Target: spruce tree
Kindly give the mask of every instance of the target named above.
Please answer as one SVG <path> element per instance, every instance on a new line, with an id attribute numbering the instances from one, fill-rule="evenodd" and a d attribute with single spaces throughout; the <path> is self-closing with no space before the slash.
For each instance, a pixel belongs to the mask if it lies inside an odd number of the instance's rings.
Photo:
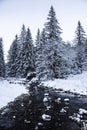
<path id="1" fill-rule="evenodd" d="M 4 55 L 2 42 L 3 42 L 2 38 L 0 38 L 0 77 L 5 77 L 5 66 Z"/>
<path id="2" fill-rule="evenodd" d="M 23 44 L 25 42 L 26 36 L 26 29 L 24 23 L 22 26 L 20 37 L 20 44 Z"/>
<path id="3" fill-rule="evenodd" d="M 36 65 L 36 61 L 38 61 L 38 56 L 39 56 L 41 52 L 40 43 L 41 43 L 40 38 L 40 30 L 38 29 L 36 37 L 35 46 L 36 44 L 35 49 L 35 67 Z"/>
<path id="4" fill-rule="evenodd" d="M 49 13 L 47 18 L 47 22 L 45 23 L 45 27 L 47 35 L 47 39 L 50 40 L 54 40 L 52 41 L 56 40 L 54 41 L 60 41 L 61 39 L 60 35 L 61 33 L 61 28 L 59 26 L 58 20 L 57 20 L 55 11 L 54 10 L 53 6 L 52 5 L 49 11 Z"/>
<path id="5" fill-rule="evenodd" d="M 37 47 L 40 43 L 40 29 L 38 28 L 36 37 L 35 44 Z"/>
<path id="6" fill-rule="evenodd" d="M 10 77 L 16 77 L 17 75 L 17 71 L 18 65 L 17 64 L 18 50 L 18 36 L 16 35 L 15 39 L 11 45 L 10 48 L 8 52 L 8 56 L 7 69 L 7 75 Z"/>
<path id="7" fill-rule="evenodd" d="M 39 76 L 38 76 L 40 72 L 40 68 L 37 67 L 40 67 L 40 59 L 41 53 L 41 49 L 40 42 L 41 44 L 40 37 L 40 30 L 38 28 L 37 32 L 35 44 L 36 44 L 35 51 L 35 65 L 37 77 L 39 78 Z"/>
<path id="8" fill-rule="evenodd" d="M 85 35 L 86 37 L 85 32 L 82 26 L 80 21 L 78 21 L 78 24 L 75 32 L 76 36 L 75 37 L 75 41 L 78 47 L 79 46 L 80 46 L 84 44 L 85 40 Z"/>
<path id="9" fill-rule="evenodd" d="M 47 19 L 47 21 L 45 25 L 45 27 L 42 32 L 39 39 L 41 40 L 37 40 L 39 44 L 35 47 L 37 48 L 36 55 L 36 73 L 39 78 L 39 79 L 43 80 L 48 79 L 60 78 L 64 77 L 65 73 L 66 73 L 65 70 L 65 65 L 66 63 L 64 59 L 61 55 L 60 52 L 60 50 L 61 46 L 59 49 L 59 47 L 62 43 L 62 38 L 60 37 L 61 31 L 61 27 L 60 29 L 59 24 L 56 18 L 56 14 L 54 10 L 53 6 L 51 6 Z M 38 37 L 38 32 L 37 35 Z"/>
<path id="10" fill-rule="evenodd" d="M 79 72 L 82 72 L 83 70 L 84 56 L 84 46 L 86 38 L 85 37 L 85 32 L 82 26 L 80 21 L 78 21 L 78 24 L 75 32 L 76 36 L 75 38 L 76 46 L 77 55 L 76 56 L 76 62 L 78 69 Z"/>
<path id="11" fill-rule="evenodd" d="M 47 44 L 47 37 L 45 28 L 43 28 L 42 33 L 41 31 L 40 41 L 43 46 Z"/>
<path id="12" fill-rule="evenodd" d="M 27 34 L 25 26 L 23 23 L 21 30 L 21 33 L 18 40 L 18 50 L 17 63 L 17 77 L 21 77 L 21 74 L 20 65 L 22 61 L 21 60 L 21 56 L 20 58 L 21 54 L 20 56 L 22 49 L 23 51 L 23 44 L 24 44 L 26 40 L 26 34 L 27 36 L 26 32 Z"/>
<path id="13" fill-rule="evenodd" d="M 38 78 L 38 79 L 42 80 L 40 79 L 46 78 L 46 73 L 47 75 L 46 70 L 47 70 L 46 67 L 47 67 L 45 63 L 45 59 L 46 61 L 44 51 L 45 50 L 45 46 L 47 42 L 46 33 L 45 34 L 45 29 L 44 28 L 42 32 L 41 33 L 41 35 L 39 30 L 37 31 L 36 42 L 36 57 L 35 64 L 36 70 L 36 74 Z"/>
<path id="14" fill-rule="evenodd" d="M 20 62 L 19 68 L 20 76 L 24 78 L 25 77 L 26 77 L 28 73 L 34 71 L 35 67 L 34 69 L 35 66 L 34 65 L 35 60 L 34 59 L 34 49 L 33 42 L 31 34 L 30 29 L 28 28 L 25 41 L 22 46 L 22 48 L 20 52 L 20 60 L 19 58 Z"/>
<path id="15" fill-rule="evenodd" d="M 45 64 L 47 69 L 46 70 L 47 74 L 47 78 L 49 78 L 50 79 L 63 77 L 64 65 L 61 63 L 64 63 L 64 60 L 60 53 L 60 48 L 62 48 L 58 46 L 61 46 L 62 42 L 62 38 L 60 36 L 62 32 L 60 31 L 62 30 L 59 26 L 58 20 L 57 20 L 55 11 L 54 10 L 53 6 L 52 5 L 49 11 L 48 18 L 47 16 L 47 21 L 45 25 L 45 28 L 47 40 L 47 44 L 45 46 L 44 50 L 45 60 Z"/>

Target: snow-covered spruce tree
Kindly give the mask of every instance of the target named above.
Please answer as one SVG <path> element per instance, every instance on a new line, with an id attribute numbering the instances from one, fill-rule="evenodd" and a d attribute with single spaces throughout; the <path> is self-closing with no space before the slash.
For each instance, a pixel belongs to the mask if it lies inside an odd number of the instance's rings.
<path id="1" fill-rule="evenodd" d="M 40 29 L 38 28 L 36 37 L 35 44 L 37 47 L 40 43 Z"/>
<path id="2" fill-rule="evenodd" d="M 36 38 L 36 56 L 35 60 L 36 58 L 35 64 L 36 68 L 36 72 L 38 79 L 41 79 L 46 78 L 47 72 L 46 74 L 47 67 L 45 63 L 45 53 L 44 55 L 45 44 L 47 44 L 47 40 L 45 30 L 44 28 L 41 33 L 40 35 L 40 30 L 38 30 Z"/>
<path id="3" fill-rule="evenodd" d="M 24 23 L 22 26 L 20 37 L 20 44 L 24 43 L 26 39 L 26 33 L 27 35 L 26 29 Z M 21 46 L 22 48 L 22 45 Z"/>
<path id="4" fill-rule="evenodd" d="M 58 20 L 57 20 L 55 11 L 54 10 L 53 6 L 52 5 L 49 11 L 48 18 L 47 16 L 47 21 L 45 25 L 45 29 L 47 36 L 47 38 L 48 40 L 59 41 L 61 40 L 60 33 L 61 35 L 61 28 L 59 26 Z"/>
<path id="5" fill-rule="evenodd" d="M 35 61 L 39 60 L 38 59 L 38 55 L 42 54 L 41 53 L 40 40 L 40 29 L 38 29 L 37 32 L 35 43 L 36 47 L 35 45 Z M 34 63 L 36 64 L 36 62 Z M 36 66 L 37 65 L 35 65 L 35 66 Z"/>
<path id="6" fill-rule="evenodd" d="M 2 38 L 0 38 L 0 77 L 5 77 L 5 66 L 4 55 L 2 42 L 3 42 Z"/>
<path id="7" fill-rule="evenodd" d="M 26 34 L 27 36 L 26 32 L 27 34 L 25 26 L 23 23 L 21 30 L 21 33 L 18 40 L 19 44 L 18 42 L 18 50 L 17 63 L 17 77 L 21 77 L 21 72 L 20 68 L 21 60 L 20 54 L 22 50 L 23 46 L 23 44 L 24 44 L 26 40 Z"/>
<path id="8" fill-rule="evenodd" d="M 8 52 L 8 56 L 7 69 L 7 76 L 12 77 L 16 77 L 17 75 L 17 69 L 18 67 L 17 62 L 18 58 L 17 60 L 18 54 L 18 37 L 16 34 L 15 39 L 11 45 L 9 51 Z"/>
<path id="9" fill-rule="evenodd" d="M 35 66 L 34 65 L 35 60 L 34 59 L 34 49 L 33 42 L 30 30 L 28 27 L 26 38 L 24 42 L 23 44 L 22 42 L 22 48 L 20 52 L 20 60 L 19 58 L 20 62 L 19 68 L 20 74 L 20 76 L 24 78 L 25 77 L 26 77 L 28 73 L 34 71 L 35 67 L 34 69 Z"/>
<path id="10" fill-rule="evenodd" d="M 40 40 L 40 41 L 44 47 L 47 43 L 47 37 L 45 28 L 44 27 L 41 33 Z"/>
<path id="11" fill-rule="evenodd" d="M 76 46 L 76 52 L 77 50 L 76 59 L 76 63 L 78 68 L 78 72 L 82 73 L 83 69 L 84 59 L 84 47 L 86 38 L 85 37 L 85 32 L 80 22 L 81 21 L 78 21 L 78 25 L 75 32 L 76 36 L 75 38 Z"/>
<path id="12" fill-rule="evenodd" d="M 40 37 L 40 29 L 38 28 L 36 37 L 35 46 L 36 44 L 35 49 L 35 65 L 37 77 L 39 78 L 39 76 L 38 76 L 40 72 L 40 68 L 37 67 L 41 67 L 40 66 L 41 61 L 40 63 L 41 59 L 41 57 L 40 59 L 42 51 Z"/>
<path id="13" fill-rule="evenodd" d="M 36 73 L 40 80 L 41 78 L 42 80 L 49 79 L 60 78 L 64 77 L 64 76 L 66 72 L 66 68 L 65 70 L 66 63 L 64 59 L 60 53 L 60 51 L 59 47 L 62 43 L 62 38 L 60 37 L 61 31 L 61 27 L 60 29 L 59 24 L 56 18 L 56 16 L 55 12 L 53 8 L 53 6 L 51 6 L 47 19 L 47 21 L 45 25 L 45 27 L 41 34 L 39 42 L 39 46 L 35 46 L 40 49 L 37 50 L 39 50 L 38 53 L 36 52 L 37 57 L 36 64 Z"/>
<path id="14" fill-rule="evenodd" d="M 62 38 L 60 37 L 61 33 L 61 29 L 62 30 L 59 26 L 59 24 L 57 20 L 55 11 L 54 10 L 53 6 L 51 6 L 47 19 L 47 21 L 45 25 L 46 34 L 47 40 L 47 45 L 46 43 L 44 52 L 45 58 L 45 63 L 47 67 L 47 71 L 48 75 L 47 78 L 50 79 L 59 78 L 64 77 L 66 69 L 64 69 L 66 65 L 66 63 L 60 52 L 59 46 L 61 46 L 62 42 Z"/>

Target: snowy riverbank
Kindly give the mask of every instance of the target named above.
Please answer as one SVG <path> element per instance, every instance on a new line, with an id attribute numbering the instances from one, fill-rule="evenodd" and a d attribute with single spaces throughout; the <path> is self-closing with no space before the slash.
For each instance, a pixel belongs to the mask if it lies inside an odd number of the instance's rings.
<path id="1" fill-rule="evenodd" d="M 50 87 L 52 87 L 58 89 L 63 89 L 65 91 L 69 91 L 75 93 L 82 94 L 83 95 L 87 95 L 87 72 L 84 72 L 81 74 L 70 76 L 66 79 L 56 79 L 52 81 L 50 80 L 51 81 L 47 81 L 43 82 L 44 85 Z"/>
<path id="2" fill-rule="evenodd" d="M 25 87 L 21 84 L 22 85 L 18 84 L 12 84 L 10 83 L 6 80 L 2 79 L 1 81 L 0 79 L 0 108 L 1 108 L 6 105 L 7 105 L 7 103 L 14 100 L 15 98 L 23 93 L 27 93 L 27 91 Z"/>
<path id="3" fill-rule="evenodd" d="M 84 73 L 76 75 L 71 76 L 66 79 L 56 79 L 53 81 L 49 80 L 51 81 L 47 81 L 43 82 L 44 85 L 50 87 L 56 88 L 57 89 L 61 89 L 65 91 L 69 91 L 75 93 L 81 94 L 83 95 L 87 95 L 87 72 L 84 72 Z M 15 98 L 23 93 L 27 93 L 26 87 L 24 87 L 22 83 L 21 84 L 22 78 L 21 81 L 19 79 L 14 81 L 12 78 L 11 83 L 6 80 L 2 79 L 0 79 L 0 108 L 1 108 L 6 105 L 7 105 L 7 103 L 14 100 Z"/>

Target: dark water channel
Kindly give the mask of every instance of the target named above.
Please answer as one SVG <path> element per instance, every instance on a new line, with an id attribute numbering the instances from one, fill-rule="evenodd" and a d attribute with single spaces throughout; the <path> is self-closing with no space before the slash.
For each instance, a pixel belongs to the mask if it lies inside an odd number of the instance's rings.
<path id="1" fill-rule="evenodd" d="M 56 90 L 42 86 L 38 81 L 33 81 L 28 87 L 28 82 L 26 85 L 29 92 L 28 94 L 24 94 L 16 98 L 14 102 L 11 102 L 5 107 L 0 110 L 0 130 L 87 130 L 86 125 L 87 117 L 87 113 L 85 112 L 83 112 L 81 113 L 80 109 L 84 109 L 87 110 L 87 97 L 75 94 L 72 94 L 68 92 L 64 92 L 61 90 Z"/>

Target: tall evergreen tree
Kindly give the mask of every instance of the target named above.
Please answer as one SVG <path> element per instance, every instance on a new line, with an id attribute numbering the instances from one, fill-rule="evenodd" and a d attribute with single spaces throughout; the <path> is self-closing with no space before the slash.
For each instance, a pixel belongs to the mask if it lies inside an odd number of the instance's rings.
<path id="1" fill-rule="evenodd" d="M 47 39 L 46 32 L 45 28 L 44 28 L 41 33 L 40 40 L 40 41 L 42 45 L 46 45 L 47 43 Z"/>
<path id="2" fill-rule="evenodd" d="M 38 75 L 40 72 L 40 68 L 37 67 L 40 67 L 40 61 L 41 51 L 41 47 L 40 43 L 41 45 L 40 36 L 40 29 L 38 29 L 37 32 L 35 44 L 36 44 L 35 51 L 35 65 L 37 77 L 40 77 Z"/>
<path id="3" fill-rule="evenodd" d="M 26 77 L 28 73 L 34 71 L 34 61 L 35 63 L 34 58 L 34 49 L 33 42 L 30 30 L 28 27 L 26 38 L 24 43 L 23 44 L 20 54 L 20 58 L 19 61 L 20 59 L 20 64 L 19 68 L 20 76 L 22 77 Z"/>
<path id="4" fill-rule="evenodd" d="M 27 32 L 26 31 L 25 25 L 23 24 L 21 29 L 21 33 L 18 40 L 19 44 L 18 42 L 18 50 L 17 63 L 17 76 L 20 77 L 21 77 L 21 72 L 19 68 L 21 63 L 21 59 L 20 54 L 23 49 L 23 44 L 25 43 L 26 39 Z"/>
<path id="5" fill-rule="evenodd" d="M 41 53 L 41 48 L 40 43 L 41 45 L 40 36 L 40 30 L 38 29 L 36 37 L 35 45 L 36 43 L 35 50 L 35 66 L 38 66 L 36 65 L 38 60 L 39 60 L 38 57 Z"/>
<path id="6" fill-rule="evenodd" d="M 37 47 L 40 43 L 40 29 L 38 28 L 36 38 L 36 40 L 35 43 Z"/>
<path id="7" fill-rule="evenodd" d="M 20 44 L 23 44 L 25 42 L 26 38 L 26 32 L 27 34 L 25 26 L 23 23 L 20 36 Z"/>
<path id="8" fill-rule="evenodd" d="M 45 46 L 47 42 L 46 33 L 45 34 L 45 29 L 43 29 L 43 30 L 40 35 L 40 31 L 38 30 L 36 38 L 36 62 L 35 60 L 36 71 L 37 77 L 40 79 L 44 79 L 42 78 L 46 77 L 46 71 L 45 58 L 44 49 L 45 51 Z"/>
<path id="9" fill-rule="evenodd" d="M 76 49 L 77 53 L 76 60 L 79 73 L 80 71 L 81 73 L 83 69 L 84 55 L 84 46 L 86 38 L 85 37 L 85 32 L 82 26 L 80 21 L 78 21 L 78 25 L 75 32 L 76 34 L 75 40 L 76 44 Z"/>
<path id="10" fill-rule="evenodd" d="M 17 75 L 17 66 L 18 68 L 17 64 L 18 50 L 18 36 L 16 35 L 15 39 L 11 45 L 8 53 L 8 57 L 7 70 L 7 75 L 10 77 L 16 77 Z"/>
<path id="11" fill-rule="evenodd" d="M 36 47 L 38 51 L 36 53 L 37 57 L 36 62 L 36 73 L 40 80 L 41 78 L 43 80 L 47 79 L 51 79 L 64 77 L 65 73 L 66 73 L 65 70 L 65 63 L 66 65 L 65 61 L 61 55 L 60 52 L 59 47 L 61 43 L 62 45 L 62 38 L 60 37 L 61 31 L 61 27 L 60 29 L 59 24 L 56 18 L 56 14 L 53 8 L 53 6 L 51 6 L 48 16 L 47 20 L 48 20 L 46 24 L 45 23 L 45 27 L 42 32 L 38 41 L 39 44 Z"/>
<path id="12" fill-rule="evenodd" d="M 63 64 L 62 64 L 64 60 L 61 55 L 60 52 L 59 47 L 62 43 L 62 38 L 60 37 L 61 31 L 61 27 L 60 29 L 59 24 L 57 20 L 55 11 L 54 10 L 53 6 L 52 5 L 49 11 L 48 18 L 47 16 L 47 21 L 45 25 L 45 31 L 46 35 L 45 33 L 46 36 L 45 36 L 47 39 L 47 41 L 44 48 L 45 65 L 45 69 L 44 70 L 47 78 L 50 79 L 63 77 L 63 73 L 64 69 L 63 68 Z"/>
<path id="13" fill-rule="evenodd" d="M 75 33 L 76 34 L 75 41 L 77 45 L 78 46 L 79 46 L 83 45 L 86 39 L 85 37 L 85 35 L 86 37 L 85 32 L 82 26 L 80 21 L 78 21 L 78 23 Z"/>
<path id="14" fill-rule="evenodd" d="M 2 38 L 0 38 L 0 77 L 5 77 L 5 66 L 4 55 L 2 42 L 3 42 Z"/>
<path id="15" fill-rule="evenodd" d="M 52 5 L 49 11 L 49 13 L 47 19 L 47 23 L 46 21 L 45 27 L 47 35 L 47 39 L 50 40 L 60 41 L 61 39 L 60 35 L 61 33 L 61 28 L 59 26 L 58 20 L 57 20 L 55 11 L 54 10 L 53 6 Z"/>

